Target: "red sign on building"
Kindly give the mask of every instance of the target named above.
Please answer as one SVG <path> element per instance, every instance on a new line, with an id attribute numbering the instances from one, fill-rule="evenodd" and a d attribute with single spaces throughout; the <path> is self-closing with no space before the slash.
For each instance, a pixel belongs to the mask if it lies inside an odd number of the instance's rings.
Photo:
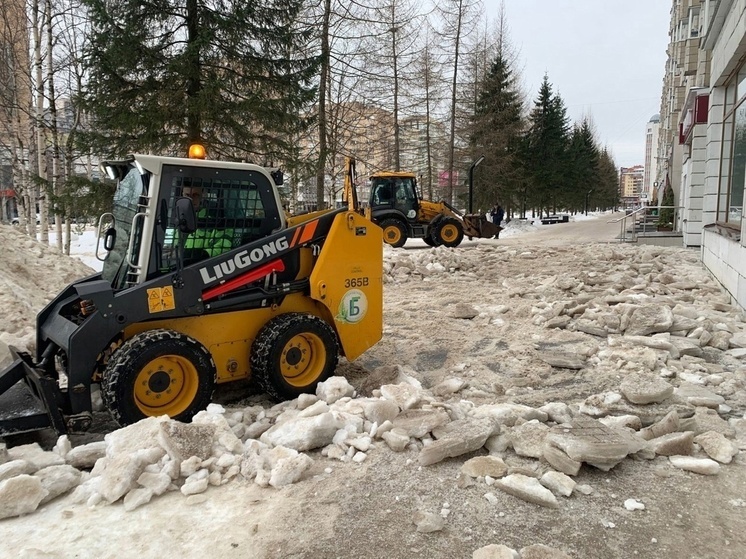
<path id="1" fill-rule="evenodd" d="M 708 119 L 709 99 L 709 91 L 703 88 L 690 90 L 682 110 L 683 119 L 679 125 L 679 144 L 689 143 L 691 138 L 691 134 L 695 125 L 700 124 L 707 123 Z"/>

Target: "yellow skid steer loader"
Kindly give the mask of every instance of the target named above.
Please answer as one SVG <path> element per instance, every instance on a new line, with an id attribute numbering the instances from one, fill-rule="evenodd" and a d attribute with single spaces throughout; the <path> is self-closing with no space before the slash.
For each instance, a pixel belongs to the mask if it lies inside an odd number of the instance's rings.
<path id="1" fill-rule="evenodd" d="M 352 361 L 376 343 L 382 336 L 382 230 L 356 211 L 354 193 L 347 193 L 350 207 L 287 218 L 278 193 L 282 173 L 256 165 L 136 154 L 124 160 L 103 162 L 102 168 L 117 184 L 111 212 L 100 217 L 97 256 L 104 260 L 102 272 L 70 284 L 38 314 L 35 357 L 12 348 L 14 362 L 0 373 L 0 436 L 53 427 L 59 433 L 89 429 L 92 420 L 91 385 L 99 383 L 105 405 L 121 426 L 149 416 L 165 415 L 187 421 L 210 402 L 215 385 L 252 377 L 272 398 L 289 399 L 310 391 L 334 372 L 339 354 Z"/>

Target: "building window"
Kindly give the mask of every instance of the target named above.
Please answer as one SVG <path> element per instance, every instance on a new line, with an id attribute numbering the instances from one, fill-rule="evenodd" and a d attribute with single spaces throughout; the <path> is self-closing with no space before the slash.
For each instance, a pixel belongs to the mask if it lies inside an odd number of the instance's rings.
<path id="1" fill-rule="evenodd" d="M 740 103 L 736 104 L 734 109 L 726 110 L 726 114 L 723 124 L 723 131 L 721 152 L 720 175 L 717 204 L 717 221 L 739 224 L 743 210 L 744 188 L 746 181 L 746 99 L 741 99 Z M 726 108 L 734 106 L 729 101 L 735 97 L 734 87 L 727 87 Z M 739 96 L 741 93 L 743 72 L 739 72 L 738 79 Z"/>
<path id="2" fill-rule="evenodd" d="M 699 7 L 693 7 L 688 9 L 688 20 L 689 34 L 688 38 L 695 38 L 699 36 Z"/>
<path id="3" fill-rule="evenodd" d="M 737 82 L 736 95 L 735 102 L 743 99 L 746 94 L 746 67 L 742 67 L 738 73 Z"/>
<path id="4" fill-rule="evenodd" d="M 739 71 L 726 83 L 721 150 L 720 173 L 717 202 L 717 221 L 729 223 L 739 226 L 743 212 L 744 192 L 746 181 L 746 64 L 737 70 Z"/>
<path id="5" fill-rule="evenodd" d="M 735 222 L 740 222 L 743 207 L 744 187 L 744 183 L 746 179 L 746 103 L 742 103 L 737 109 L 735 113 L 735 126 L 733 142 L 732 173 L 732 178 L 729 191 L 726 197 L 726 205 L 724 209 L 727 212 L 726 221 Z"/>

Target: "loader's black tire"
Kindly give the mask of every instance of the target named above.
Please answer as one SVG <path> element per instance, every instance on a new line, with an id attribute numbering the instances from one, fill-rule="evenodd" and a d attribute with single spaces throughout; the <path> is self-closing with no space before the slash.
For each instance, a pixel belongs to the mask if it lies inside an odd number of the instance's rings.
<path id="1" fill-rule="evenodd" d="M 440 246 L 442 244 L 436 236 L 437 229 L 438 223 L 442 220 L 444 216 L 438 215 L 431 220 L 428 227 L 427 234 L 425 237 L 425 241 L 429 246 L 436 247 Z"/>
<path id="2" fill-rule="evenodd" d="M 318 383 L 330 377 L 336 368 L 339 351 L 337 336 L 332 327 L 323 320 L 315 316 L 302 313 L 289 313 L 278 316 L 270 321 L 261 329 L 252 345 L 250 361 L 252 376 L 269 396 L 277 400 L 286 400 L 295 398 L 304 393 L 314 393 Z"/>
<path id="3" fill-rule="evenodd" d="M 445 217 L 435 222 L 433 233 L 433 238 L 437 243 L 450 248 L 456 247 L 462 242 L 464 235 L 463 226 L 460 221 L 452 217 Z"/>
<path id="4" fill-rule="evenodd" d="M 216 367 L 211 355 L 203 345 L 189 336 L 167 329 L 156 329 L 135 335 L 114 352 L 104 372 L 101 384 L 101 392 L 104 403 L 117 423 L 123 426 L 131 424 L 149 416 L 167 415 L 176 420 L 189 421 L 199 411 L 205 409 L 210 402 L 216 380 Z"/>
<path id="5" fill-rule="evenodd" d="M 383 231 L 383 238 L 385 242 L 395 248 L 398 248 L 404 245 L 407 239 L 407 230 L 404 224 L 399 219 L 390 218 L 382 221 L 380 225 Z"/>

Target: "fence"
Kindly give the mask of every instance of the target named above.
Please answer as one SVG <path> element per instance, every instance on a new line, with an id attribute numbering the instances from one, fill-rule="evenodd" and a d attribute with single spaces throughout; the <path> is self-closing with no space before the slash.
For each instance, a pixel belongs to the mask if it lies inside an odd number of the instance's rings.
<path id="1" fill-rule="evenodd" d="M 673 234 L 678 235 L 680 224 L 681 206 L 644 206 L 633 211 L 629 211 L 623 216 L 607 223 L 620 223 L 620 232 L 619 241 L 624 242 L 637 242 L 638 237 L 650 237 L 669 236 Z"/>

